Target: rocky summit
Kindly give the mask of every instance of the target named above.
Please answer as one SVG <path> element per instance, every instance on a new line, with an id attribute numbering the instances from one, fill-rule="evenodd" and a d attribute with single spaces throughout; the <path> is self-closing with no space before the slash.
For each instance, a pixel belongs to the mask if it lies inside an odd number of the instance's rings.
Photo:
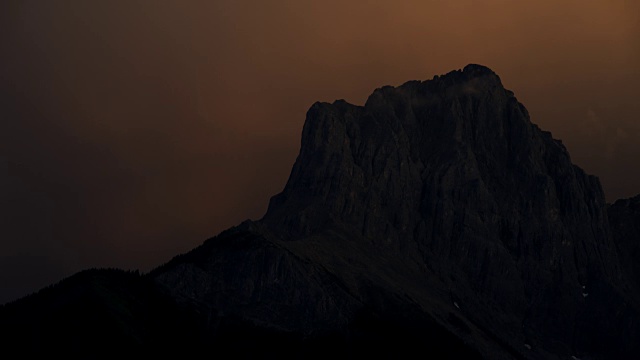
<path id="1" fill-rule="evenodd" d="M 526 109 L 490 68 L 473 64 L 427 81 L 411 81 L 397 87 L 387 86 L 374 90 L 363 107 L 340 101 L 313 104 L 306 115 L 300 151 L 284 190 L 272 198 L 264 218 L 234 227 L 141 277 L 146 285 L 153 283 L 153 294 L 143 296 L 158 308 L 156 297 L 172 303 L 172 323 L 200 329 L 188 344 L 215 352 L 224 349 L 256 357 L 271 355 L 298 357 L 371 354 L 392 357 L 417 351 L 429 358 L 540 359 L 588 359 L 633 358 L 640 356 L 640 273 L 630 254 L 639 252 L 638 198 L 606 205 L 599 180 L 574 165 L 564 144 L 533 124 Z M 30 307 L 20 301 L 1 309 L 12 317 Z M 165 331 L 181 331 L 178 325 Z M 145 341 L 136 342 L 144 349 Z"/>

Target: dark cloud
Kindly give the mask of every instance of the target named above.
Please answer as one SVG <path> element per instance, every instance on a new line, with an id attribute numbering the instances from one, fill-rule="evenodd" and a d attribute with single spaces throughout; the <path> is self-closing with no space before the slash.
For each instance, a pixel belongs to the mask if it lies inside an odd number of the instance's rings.
<path id="1" fill-rule="evenodd" d="M 503 0 L 417 1 L 161 1 L 93 2 L 79 1 L 6 1 L 0 10 L 0 85 L 2 129 L 2 239 L 0 243 L 1 303 L 26 294 L 83 268 L 98 266 L 150 269 L 244 219 L 262 217 L 270 196 L 282 190 L 297 152 L 305 113 L 312 102 L 340 99 L 362 104 L 375 87 L 399 84 L 411 79 L 427 79 L 473 62 L 488 65 L 530 110 L 533 121 L 563 140 L 577 163 L 601 178 L 609 201 L 639 193 L 640 173 L 635 165 L 640 149 L 638 87 L 640 80 L 639 5 L 624 0 L 519 2 Z"/>

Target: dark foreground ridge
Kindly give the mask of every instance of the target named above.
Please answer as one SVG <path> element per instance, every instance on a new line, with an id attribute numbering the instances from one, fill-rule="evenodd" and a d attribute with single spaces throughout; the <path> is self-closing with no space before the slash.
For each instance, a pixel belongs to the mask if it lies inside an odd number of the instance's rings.
<path id="1" fill-rule="evenodd" d="M 377 88 L 362 107 L 342 101 L 314 104 L 307 113 L 299 155 L 283 192 L 273 197 L 263 219 L 246 222 L 224 232 L 144 276 L 102 269 L 80 274 L 0 309 L 1 338 L 35 352 L 67 349 L 66 353 L 84 357 L 88 348 L 100 355 L 127 349 L 145 354 L 201 353 L 291 357 L 356 356 L 398 357 L 416 351 L 428 358 L 541 359 L 589 359 L 634 358 L 640 357 L 640 272 L 634 259 L 640 248 L 640 208 L 637 197 L 606 205 L 599 181 L 573 164 L 563 144 L 531 123 L 527 110 L 488 67 L 472 65 L 428 81 L 410 81 L 398 87 Z"/>

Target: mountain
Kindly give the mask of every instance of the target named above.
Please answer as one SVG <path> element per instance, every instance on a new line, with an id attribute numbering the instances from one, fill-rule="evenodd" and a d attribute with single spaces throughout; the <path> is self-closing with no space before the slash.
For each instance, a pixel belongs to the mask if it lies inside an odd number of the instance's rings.
<path id="1" fill-rule="evenodd" d="M 201 246 L 134 280 L 141 286 L 120 287 L 116 281 L 108 301 L 96 301 L 102 307 L 116 307 L 128 315 L 119 319 L 121 333 L 135 328 L 139 348 L 157 349 L 158 330 L 185 348 L 216 352 L 225 350 L 248 356 L 312 357 L 367 354 L 391 357 L 416 352 L 441 358 L 530 359 L 585 358 L 632 358 L 640 354 L 640 283 L 631 251 L 638 251 L 638 208 L 622 201 L 607 206 L 599 180 L 573 165 L 566 147 L 533 124 L 526 109 L 488 67 L 473 64 L 427 81 L 411 81 L 397 87 L 386 86 L 375 90 L 363 107 L 342 101 L 315 104 L 309 109 L 302 135 L 301 149 L 284 190 L 272 198 L 265 216 L 257 221 L 247 221 L 204 242 Z M 44 293 L 1 308 L 0 319 L 14 329 L 22 318 L 51 306 Z M 3 336 L 34 339 L 31 329 L 49 321 L 41 316 L 20 331 Z M 53 287 L 57 297 L 70 299 L 70 290 Z M 169 326 L 155 327 L 152 322 L 164 318 L 165 307 Z M 82 326 L 101 328 L 103 323 L 93 322 Z M 76 309 L 86 302 L 73 297 Z M 160 309 L 152 316 L 145 312 L 147 308 Z M 76 311 L 71 318 L 84 317 Z"/>
<path id="2" fill-rule="evenodd" d="M 203 329 L 196 317 L 178 307 L 174 300 L 162 294 L 151 279 L 136 272 L 128 272 L 116 269 L 90 269 L 78 273 L 36 293 L 0 307 L 0 339 L 5 352 L 21 358 L 36 355 L 63 355 L 70 358 L 111 358 L 125 354 L 148 355 L 176 352 L 186 345 L 196 345 Z"/>

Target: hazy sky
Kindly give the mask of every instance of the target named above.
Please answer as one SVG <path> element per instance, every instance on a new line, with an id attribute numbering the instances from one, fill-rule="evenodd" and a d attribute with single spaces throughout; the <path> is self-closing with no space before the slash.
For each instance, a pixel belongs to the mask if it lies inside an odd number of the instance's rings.
<path id="1" fill-rule="evenodd" d="M 0 303 L 7 302 L 89 267 L 117 267 L 147 271 L 247 218 L 258 219 L 265 213 L 269 198 L 283 188 L 297 154 L 306 110 L 314 102 L 342 99 L 361 105 L 376 87 L 426 79 L 476 62 L 491 67 L 529 110 L 533 122 L 565 142 L 575 163 L 600 178 L 609 202 L 640 193 L 640 6 L 637 0 L 521 0 L 311 1 L 230 1 L 33 1 L 15 0 L 0 3 L 0 80 L 1 162 Z"/>

